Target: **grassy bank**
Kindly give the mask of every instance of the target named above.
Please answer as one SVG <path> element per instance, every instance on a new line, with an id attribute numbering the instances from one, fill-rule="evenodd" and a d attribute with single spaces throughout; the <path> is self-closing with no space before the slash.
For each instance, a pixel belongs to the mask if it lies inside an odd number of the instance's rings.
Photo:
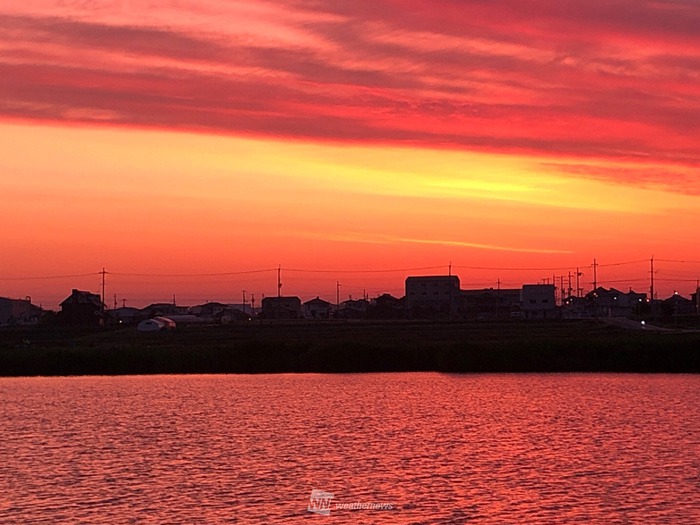
<path id="1" fill-rule="evenodd" d="M 168 333 L 142 334 L 133 329 L 97 332 L 48 329 L 17 330 L 0 332 L 0 376 L 202 373 L 364 372 L 389 371 L 496 372 L 700 372 L 700 333 L 656 333 L 624 330 L 592 321 L 560 321 L 555 322 L 464 323 L 409 322 L 315 323 L 291 323 L 253 322 L 238 325 L 182 328 Z"/>

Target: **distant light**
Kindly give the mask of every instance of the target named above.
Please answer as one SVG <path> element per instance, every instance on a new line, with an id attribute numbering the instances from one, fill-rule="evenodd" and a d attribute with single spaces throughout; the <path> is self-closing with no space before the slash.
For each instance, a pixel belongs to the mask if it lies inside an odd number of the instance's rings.
<path id="1" fill-rule="evenodd" d="M 645 326 L 645 322 L 643 319 L 641 322 L 642 327 L 643 326 Z"/>

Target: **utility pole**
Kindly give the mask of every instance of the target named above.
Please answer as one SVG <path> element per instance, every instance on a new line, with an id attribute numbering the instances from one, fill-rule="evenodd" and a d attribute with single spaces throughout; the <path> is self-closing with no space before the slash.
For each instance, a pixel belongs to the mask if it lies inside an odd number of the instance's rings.
<path id="1" fill-rule="evenodd" d="M 655 300 L 654 299 L 654 257 L 652 256 L 650 260 L 650 291 L 651 301 Z"/>
<path id="2" fill-rule="evenodd" d="M 579 268 L 577 266 L 576 271 L 576 283 L 577 297 L 581 297 L 582 290 L 580 286 L 580 278 L 583 274 L 583 272 L 580 272 Z"/>
<path id="3" fill-rule="evenodd" d="M 571 299 L 572 295 L 572 277 L 571 272 L 569 269 L 568 276 L 568 284 L 567 295 L 569 300 Z"/>
<path id="4" fill-rule="evenodd" d="M 247 302 L 246 299 L 246 290 L 242 290 L 243 308 L 243 312 L 246 313 L 246 306 Z"/>
<path id="5" fill-rule="evenodd" d="M 448 268 L 448 274 L 449 276 L 453 275 L 451 273 L 452 264 L 450 260 Z"/>
<path id="6" fill-rule="evenodd" d="M 339 310 L 339 298 L 340 284 L 338 280 L 336 283 L 336 309 Z"/>
<path id="7" fill-rule="evenodd" d="M 562 274 L 560 277 L 560 305 L 564 303 L 565 296 L 564 291 L 564 277 Z"/>
<path id="8" fill-rule="evenodd" d="M 101 312 L 104 313 L 105 303 L 106 298 L 105 295 L 105 277 L 107 272 L 106 271 L 104 267 L 103 268 L 101 272 L 100 272 L 102 276 L 101 287 L 102 291 L 101 304 Z"/>
<path id="9" fill-rule="evenodd" d="M 254 317 L 255 315 L 255 295 L 253 294 L 251 294 L 251 317 Z"/>
<path id="10" fill-rule="evenodd" d="M 593 264 L 593 286 L 594 290 L 597 289 L 597 268 L 598 264 L 596 259 L 594 257 Z"/>
<path id="11" fill-rule="evenodd" d="M 278 266 L 277 275 L 277 282 L 278 294 L 278 298 L 281 297 L 282 282 L 281 281 L 281 265 Z"/>
<path id="12" fill-rule="evenodd" d="M 113 306 L 115 310 L 118 306 L 117 299 L 117 294 L 114 294 L 113 297 Z"/>

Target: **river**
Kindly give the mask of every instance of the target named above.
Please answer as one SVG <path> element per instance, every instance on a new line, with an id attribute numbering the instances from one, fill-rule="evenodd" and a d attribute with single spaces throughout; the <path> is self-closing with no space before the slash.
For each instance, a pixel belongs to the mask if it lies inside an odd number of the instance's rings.
<path id="1" fill-rule="evenodd" d="M 592 523 L 700 523 L 700 375 L 532 374 L 449 375 L 430 373 L 340 375 L 214 375 L 29 378 L 0 378 L 0 523 L 326 523 L 331 524 Z"/>

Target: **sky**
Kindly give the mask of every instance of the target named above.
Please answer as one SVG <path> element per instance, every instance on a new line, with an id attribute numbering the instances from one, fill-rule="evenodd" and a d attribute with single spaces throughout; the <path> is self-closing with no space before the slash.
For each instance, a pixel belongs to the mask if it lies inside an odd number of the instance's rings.
<path id="1" fill-rule="evenodd" d="M 98 292 L 106 269 L 106 304 L 141 306 L 161 300 L 193 305 L 209 300 L 235 302 L 277 293 L 277 268 L 281 268 L 282 294 L 333 299 L 390 293 L 401 297 L 406 275 L 458 274 L 463 288 L 510 287 L 549 280 L 568 288 L 569 275 L 580 269 L 580 287 L 590 291 L 595 276 L 598 285 L 649 292 L 652 256 L 658 295 L 693 292 L 700 272 L 700 3 L 696 0 L 592 0 L 585 2 L 521 0 L 257 1 L 218 0 L 138 1 L 0 1 L 0 203 L 5 226 L 0 231 L 0 297 L 32 297 L 33 302 L 53 308 L 75 288 Z"/>

